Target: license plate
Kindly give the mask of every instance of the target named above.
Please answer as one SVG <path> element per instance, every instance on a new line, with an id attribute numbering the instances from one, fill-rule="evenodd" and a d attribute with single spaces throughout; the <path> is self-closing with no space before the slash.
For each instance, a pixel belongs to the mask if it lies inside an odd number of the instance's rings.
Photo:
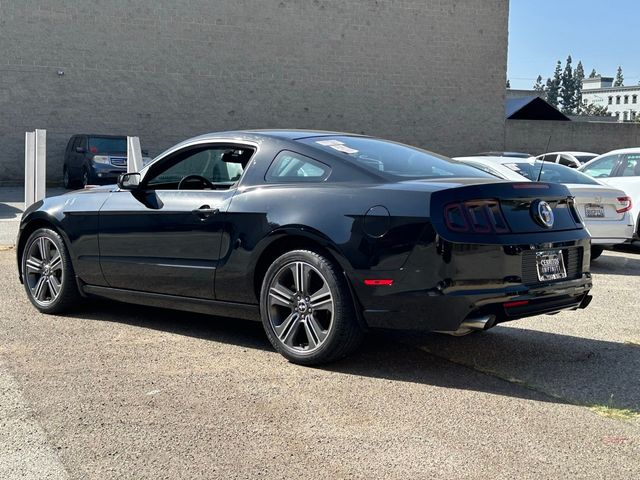
<path id="1" fill-rule="evenodd" d="M 605 211 L 603 206 L 602 205 L 592 204 L 589 204 L 585 205 L 585 213 L 587 218 L 604 218 L 605 216 Z"/>
<path id="2" fill-rule="evenodd" d="M 536 261 L 538 277 L 539 281 L 546 281 L 562 279 L 567 277 L 562 251 L 558 250 L 559 251 L 552 251 L 536 252 Z"/>

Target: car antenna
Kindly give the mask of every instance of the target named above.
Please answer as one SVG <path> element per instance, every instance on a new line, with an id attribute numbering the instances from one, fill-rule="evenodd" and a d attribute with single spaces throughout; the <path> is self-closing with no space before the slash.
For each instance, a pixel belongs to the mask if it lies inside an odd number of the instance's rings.
<path id="1" fill-rule="evenodd" d="M 545 149 L 545 153 L 542 156 L 541 166 L 536 181 L 539 182 L 541 177 L 546 156 L 548 152 L 551 140 L 552 134 L 550 134 L 547 145 Z"/>

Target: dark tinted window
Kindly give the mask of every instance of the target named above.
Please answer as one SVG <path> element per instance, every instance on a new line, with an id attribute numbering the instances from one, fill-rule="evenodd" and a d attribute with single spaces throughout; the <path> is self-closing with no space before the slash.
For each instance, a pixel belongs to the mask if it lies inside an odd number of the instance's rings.
<path id="1" fill-rule="evenodd" d="M 544 162 L 544 164 L 538 162 L 534 164 L 526 162 L 516 162 L 503 165 L 515 171 L 521 175 L 532 181 L 537 181 L 539 174 L 541 182 L 556 183 L 566 183 L 579 184 L 598 185 L 598 182 L 586 175 L 574 169 L 559 164 Z M 542 173 L 540 169 L 543 164 Z"/>
<path id="2" fill-rule="evenodd" d="M 94 154 L 111 153 L 127 153 L 127 144 L 126 137 L 118 137 L 114 138 L 104 137 L 89 137 L 89 151 Z"/>
<path id="3" fill-rule="evenodd" d="M 330 168 L 326 165 L 309 157 L 290 151 L 283 151 L 278 154 L 269 168 L 266 174 L 266 180 L 272 182 L 312 182 L 323 181 L 329 176 Z"/>
<path id="4" fill-rule="evenodd" d="M 403 178 L 471 178 L 480 177 L 491 178 L 491 175 L 457 161 L 409 146 L 383 140 L 361 137 L 339 136 L 317 137 L 298 140 L 301 142 L 342 157 L 373 172 L 398 179 Z"/>

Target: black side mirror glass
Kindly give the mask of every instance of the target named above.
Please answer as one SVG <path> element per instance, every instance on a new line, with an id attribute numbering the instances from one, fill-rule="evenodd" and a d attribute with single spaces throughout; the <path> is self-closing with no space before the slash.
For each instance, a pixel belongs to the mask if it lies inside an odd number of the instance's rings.
<path id="1" fill-rule="evenodd" d="M 125 173 L 120 175 L 117 183 L 119 188 L 125 190 L 135 190 L 139 188 L 141 179 L 141 174 L 136 172 L 137 173 Z"/>

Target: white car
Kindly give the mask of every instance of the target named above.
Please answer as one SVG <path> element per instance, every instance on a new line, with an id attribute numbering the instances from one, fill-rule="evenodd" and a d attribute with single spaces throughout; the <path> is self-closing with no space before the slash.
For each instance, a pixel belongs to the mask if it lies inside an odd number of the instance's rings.
<path id="1" fill-rule="evenodd" d="M 634 231 L 636 240 L 640 238 L 640 148 L 629 148 L 627 149 L 615 150 L 597 157 L 578 169 L 580 171 L 596 179 L 602 183 L 607 184 L 625 191 L 627 195 L 631 197 L 633 202 L 633 207 L 631 212 L 635 229 Z"/>
<path id="2" fill-rule="evenodd" d="M 565 184 L 575 198 L 576 207 L 592 238 L 592 259 L 599 257 L 606 246 L 611 246 L 629 241 L 633 238 L 634 228 L 631 213 L 632 201 L 623 191 L 601 183 L 578 171 L 555 163 L 543 162 L 533 160 L 498 157 L 458 157 L 456 159 L 503 179 L 515 181 L 538 181 Z"/>
<path id="3" fill-rule="evenodd" d="M 551 152 L 535 157 L 539 160 L 543 160 L 547 162 L 558 163 L 573 168 L 578 168 L 587 162 L 597 157 L 598 154 L 589 152 L 569 151 L 564 151 L 560 152 Z"/>

